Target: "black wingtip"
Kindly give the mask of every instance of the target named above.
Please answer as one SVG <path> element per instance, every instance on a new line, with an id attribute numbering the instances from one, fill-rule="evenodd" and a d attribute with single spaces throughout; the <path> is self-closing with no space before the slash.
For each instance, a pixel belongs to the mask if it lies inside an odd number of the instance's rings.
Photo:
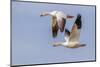
<path id="1" fill-rule="evenodd" d="M 57 37 L 58 29 L 56 26 L 54 27 L 52 27 L 52 34 L 53 38 L 56 38 Z"/>
<path id="2" fill-rule="evenodd" d="M 78 14 L 75 22 L 79 30 L 80 28 L 81 30 L 82 26 L 81 14 Z"/>
<path id="3" fill-rule="evenodd" d="M 78 13 L 77 18 L 80 18 L 81 20 L 81 14 L 79 14 Z"/>
<path id="4" fill-rule="evenodd" d="M 67 29 L 65 29 L 65 35 L 70 36 L 70 31 Z"/>
<path id="5" fill-rule="evenodd" d="M 53 33 L 52 37 L 55 38 L 57 37 L 57 33 Z"/>

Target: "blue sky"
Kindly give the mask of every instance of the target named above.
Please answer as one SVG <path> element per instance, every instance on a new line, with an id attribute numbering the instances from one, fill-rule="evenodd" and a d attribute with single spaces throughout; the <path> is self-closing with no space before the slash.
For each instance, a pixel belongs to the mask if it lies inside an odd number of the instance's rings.
<path id="1" fill-rule="evenodd" d="M 91 6 L 79 6 L 69 5 L 51 4 L 38 3 L 20 2 L 12 2 L 12 64 L 15 65 L 30 64 L 34 64 L 51 63 L 66 62 L 83 61 L 91 60 L 95 60 L 95 7 Z M 40 13 L 43 12 L 48 11 L 52 11 L 55 10 L 59 10 L 65 12 L 63 13 L 69 14 L 75 16 L 75 18 L 71 20 L 67 20 L 66 29 L 67 27 L 70 31 L 78 13 L 80 13 L 82 16 L 82 22 L 83 24 L 80 37 L 80 41 L 81 43 L 85 43 L 86 45 L 85 47 L 74 49 L 66 48 L 62 46 L 57 47 L 53 47 L 51 43 L 60 41 L 64 41 L 64 33 L 60 33 L 59 31 L 58 37 L 54 39 L 52 38 L 51 25 L 51 17 L 49 16 L 44 17 L 40 17 Z"/>

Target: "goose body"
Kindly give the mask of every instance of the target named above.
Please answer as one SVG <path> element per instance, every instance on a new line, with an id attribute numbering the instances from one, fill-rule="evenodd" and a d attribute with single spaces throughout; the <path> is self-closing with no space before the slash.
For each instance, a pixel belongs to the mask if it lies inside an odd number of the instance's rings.
<path id="1" fill-rule="evenodd" d="M 76 48 L 85 46 L 85 44 L 80 44 L 79 40 L 80 36 L 80 31 L 82 26 L 81 15 L 78 15 L 74 24 L 70 33 L 69 30 L 65 29 L 65 42 L 59 42 L 52 44 L 55 46 L 64 46 L 70 48 Z"/>
<path id="2" fill-rule="evenodd" d="M 49 15 L 52 16 L 52 36 L 55 38 L 57 35 L 59 29 L 61 33 L 62 31 L 63 33 L 65 26 L 67 17 L 68 18 L 73 18 L 73 16 L 69 16 L 68 14 L 68 16 L 64 13 L 61 11 L 54 11 L 50 12 L 45 12 L 40 15 L 41 16 L 45 16 Z"/>

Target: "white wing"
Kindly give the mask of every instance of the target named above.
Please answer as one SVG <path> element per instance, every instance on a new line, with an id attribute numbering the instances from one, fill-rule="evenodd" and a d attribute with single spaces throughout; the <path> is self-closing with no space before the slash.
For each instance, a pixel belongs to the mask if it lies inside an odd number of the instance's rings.
<path id="1" fill-rule="evenodd" d="M 56 16 L 56 13 L 59 11 L 53 11 L 49 13 L 53 16 Z"/>
<path id="2" fill-rule="evenodd" d="M 65 15 L 63 12 L 60 11 L 59 10 L 56 14 L 58 25 L 61 32 L 63 32 L 65 27 L 66 22 Z"/>
<path id="3" fill-rule="evenodd" d="M 73 48 L 77 47 L 78 44 L 79 46 L 79 39 L 80 33 L 77 28 L 77 26 L 78 25 L 74 24 L 72 30 L 71 30 L 69 38 L 67 47 Z"/>
<path id="4" fill-rule="evenodd" d="M 77 26 L 78 25 L 74 24 L 70 34 L 69 41 L 70 42 L 79 42 L 80 32 L 77 28 Z"/>
<path id="5" fill-rule="evenodd" d="M 79 14 L 78 14 L 74 24 L 72 28 L 69 40 L 71 42 L 78 42 L 79 40 L 81 27 L 82 27 L 81 15 Z"/>
<path id="6" fill-rule="evenodd" d="M 56 16 L 62 18 L 66 19 L 66 14 L 65 13 L 61 11 L 57 11 Z"/>

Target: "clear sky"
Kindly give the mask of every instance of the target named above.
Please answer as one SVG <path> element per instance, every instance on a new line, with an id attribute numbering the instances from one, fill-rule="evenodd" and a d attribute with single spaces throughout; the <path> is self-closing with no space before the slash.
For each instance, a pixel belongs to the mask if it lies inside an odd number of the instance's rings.
<path id="1" fill-rule="evenodd" d="M 52 63 L 67 62 L 82 61 L 95 60 L 95 7 L 91 6 L 80 6 L 70 5 L 52 4 L 36 3 L 22 2 L 12 2 L 12 64 L 15 65 L 32 64 Z M 40 17 L 40 13 L 43 12 L 48 11 L 52 11 L 54 10 L 58 10 L 62 11 L 67 14 L 69 14 L 75 16 L 75 18 L 71 20 L 67 20 L 66 29 L 67 27 L 70 31 L 78 13 L 80 13 L 82 16 L 82 22 L 83 24 L 80 37 L 80 42 L 86 44 L 86 46 L 84 47 L 79 48 L 75 49 L 66 48 L 62 46 L 57 47 L 53 47 L 51 43 L 60 41 L 64 41 L 64 33 L 60 33 L 59 31 L 58 37 L 54 39 L 52 36 L 51 27 L 51 17 L 49 16 L 44 17 Z"/>

